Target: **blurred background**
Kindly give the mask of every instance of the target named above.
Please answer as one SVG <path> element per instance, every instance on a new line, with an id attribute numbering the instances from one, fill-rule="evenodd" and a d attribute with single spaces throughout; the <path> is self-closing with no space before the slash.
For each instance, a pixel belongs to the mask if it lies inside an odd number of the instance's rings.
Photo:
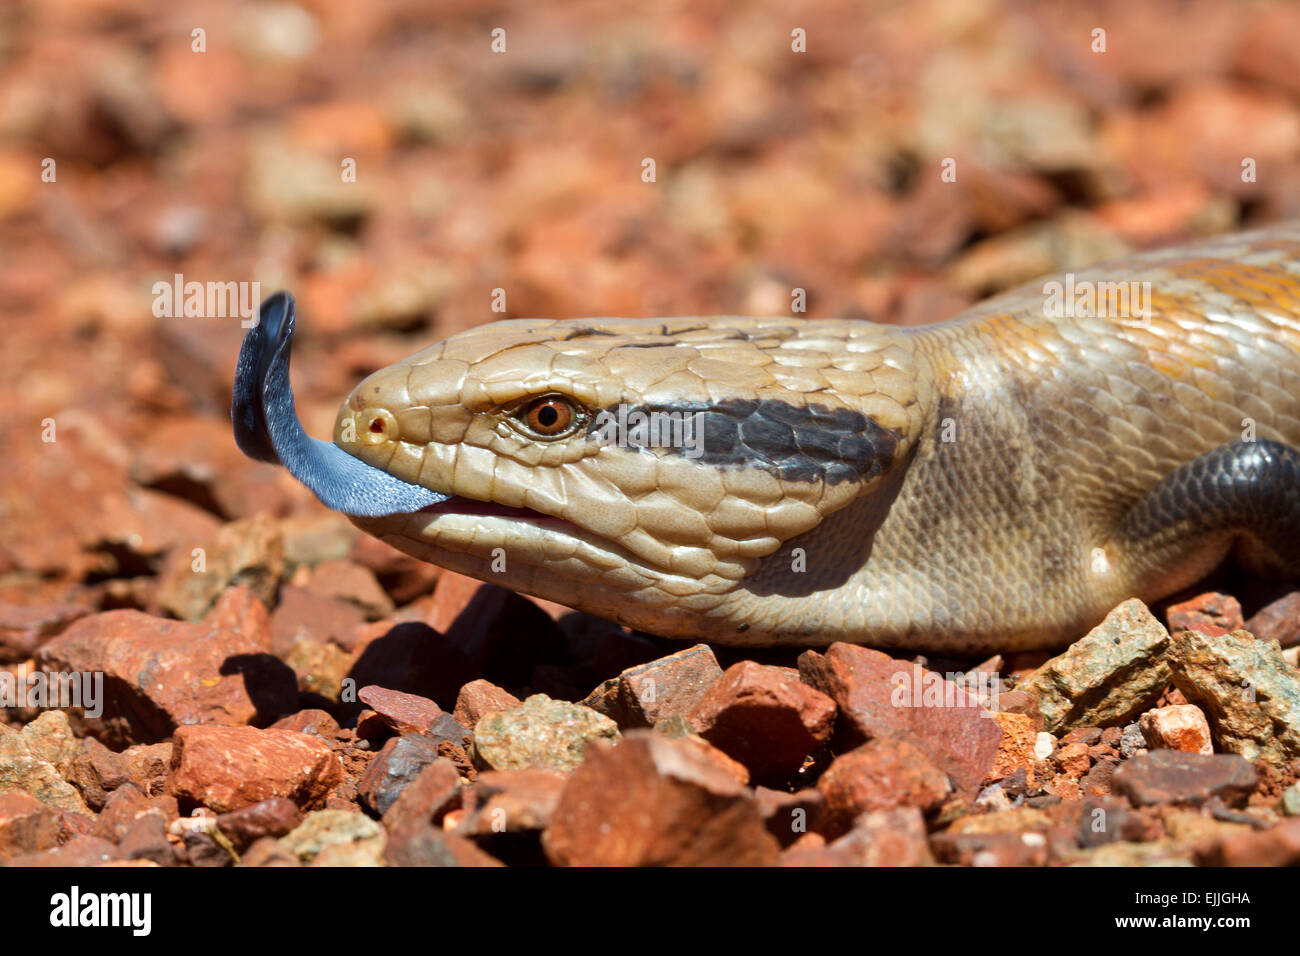
<path id="1" fill-rule="evenodd" d="M 166 579 L 229 522 L 261 513 L 324 521 L 322 507 L 280 471 L 243 460 L 230 440 L 229 389 L 242 330 L 237 318 L 155 317 L 154 283 L 260 281 L 263 295 L 287 287 L 299 298 L 300 334 L 293 374 L 303 419 L 314 435 L 328 436 L 338 403 L 362 376 L 457 330 L 502 317 L 748 313 L 789 314 L 792 287 L 807 289 L 808 314 L 914 324 L 942 320 L 983 296 L 1027 279 L 1170 241 L 1277 221 L 1300 214 L 1300 7 L 1274 1 L 1053 3 L 955 0 L 849 3 L 570 0 L 542 4 L 423 0 L 240 2 L 229 0 L 20 0 L 0 6 L 0 607 L 60 603 L 84 610 L 133 605 L 192 617 Z M 399 604 L 430 588 L 430 576 L 369 545 L 348 544 Z M 305 531 L 287 547 L 322 549 Z M 492 312 L 493 289 L 505 290 L 506 312 Z M 944 161 L 955 160 L 956 182 L 941 181 Z"/>

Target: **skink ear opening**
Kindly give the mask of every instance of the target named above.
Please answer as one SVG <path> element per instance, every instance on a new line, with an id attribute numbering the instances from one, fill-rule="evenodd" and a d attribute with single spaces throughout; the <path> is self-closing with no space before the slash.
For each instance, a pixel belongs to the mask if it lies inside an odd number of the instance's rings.
<path id="1" fill-rule="evenodd" d="M 277 292 L 262 305 L 258 322 L 246 334 L 237 363 L 231 415 L 236 444 L 249 458 L 284 466 L 328 507 L 352 516 L 371 517 L 413 512 L 447 500 L 451 496 L 405 482 L 346 453 L 336 445 L 308 437 L 298 420 L 289 378 L 289 369 L 295 325 L 294 299 L 287 292 Z"/>

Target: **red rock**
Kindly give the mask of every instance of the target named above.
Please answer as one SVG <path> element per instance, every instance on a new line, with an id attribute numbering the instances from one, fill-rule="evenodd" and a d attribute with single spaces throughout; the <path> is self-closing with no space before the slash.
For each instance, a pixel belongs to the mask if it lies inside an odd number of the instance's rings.
<path id="1" fill-rule="evenodd" d="M 122 752 L 121 757 L 125 762 L 128 779 L 148 796 L 156 796 L 163 793 L 170 769 L 173 747 L 171 741 L 157 744 L 134 746 Z"/>
<path id="2" fill-rule="evenodd" d="M 237 632 L 152 617 L 126 609 L 84 618 L 39 649 L 37 667 L 49 671 L 104 673 L 103 714 L 97 718 L 84 718 L 88 730 L 108 744 L 150 743 L 165 739 L 179 726 L 208 723 L 226 725 L 244 724 L 296 708 L 297 691 L 292 672 L 249 638 Z"/>
<path id="3" fill-rule="evenodd" d="M 341 767 L 328 745 L 313 736 L 282 730 L 261 730 L 246 727 L 188 726 L 176 731 L 168 789 L 178 800 L 207 807 L 222 814 L 276 796 L 286 797 L 303 809 L 317 807 L 342 777 Z"/>
<path id="4" fill-rule="evenodd" d="M 463 799 L 463 789 L 457 768 L 450 760 L 439 758 L 421 769 L 415 778 L 402 789 L 383 816 L 383 824 L 391 831 L 413 824 L 426 825 L 440 825 L 444 817 L 451 811 L 460 807 Z"/>
<path id="5" fill-rule="evenodd" d="M 1214 636 L 1219 636 L 1244 627 L 1241 605 L 1234 597 L 1216 592 L 1207 592 L 1186 601 L 1172 605 L 1167 610 L 1169 631 L 1196 630 Z"/>
<path id="6" fill-rule="evenodd" d="M 559 772 L 537 768 L 515 771 L 488 771 L 479 775 L 473 786 L 473 808 L 459 820 L 453 832 L 460 836 L 487 837 L 500 833 L 520 833 L 541 831 L 548 825 L 565 787 L 567 778 Z"/>
<path id="7" fill-rule="evenodd" d="M 301 574 L 295 574 L 291 582 L 308 593 L 327 600 L 341 600 L 358 607 L 369 620 L 376 620 L 392 614 L 394 609 L 393 602 L 383 590 L 373 572 L 367 567 L 348 561 L 331 560 L 322 562 L 309 568 L 301 569 Z"/>
<path id="8" fill-rule="evenodd" d="M 335 719 L 326 711 L 312 708 L 299 711 L 289 716 L 282 718 L 271 725 L 271 729 L 278 729 L 294 731 L 319 737 L 327 741 L 335 738 L 339 733 L 341 728 Z"/>
<path id="9" fill-rule="evenodd" d="M 778 860 L 778 844 L 766 830 L 756 804 L 743 785 L 682 743 L 653 732 L 632 730 L 617 746 L 592 745 L 583 764 L 573 772 L 542 840 L 548 858 L 557 865 L 770 865 Z"/>
<path id="10" fill-rule="evenodd" d="M 895 660 L 882 653 L 855 645 L 833 643 L 823 655 L 810 650 L 799 656 L 799 670 L 807 682 L 836 701 L 841 715 L 839 732 L 849 748 L 875 737 L 891 737 L 911 742 L 952 778 L 958 791 L 971 797 L 989 775 L 997 756 L 1001 733 L 997 723 L 962 690 L 917 665 Z M 929 706 L 927 695 L 940 698 L 937 706 Z"/>
<path id="11" fill-rule="evenodd" d="M 383 858 L 390 866 L 415 867 L 501 867 L 501 862 L 482 850 L 472 841 L 426 824 L 406 824 L 389 832 Z"/>
<path id="12" fill-rule="evenodd" d="M 412 557 L 369 535 L 357 535 L 348 559 L 369 569 L 381 583 L 392 600 L 399 605 L 405 605 L 432 592 L 443 569 Z"/>
<path id="13" fill-rule="evenodd" d="M 702 643 L 659 659 L 624 670 L 615 682 L 608 682 L 582 702 L 608 715 L 622 727 L 649 727 L 670 716 L 688 714 L 714 682 L 722 677 L 722 671 L 711 648 Z"/>
<path id="14" fill-rule="evenodd" d="M 426 733 L 438 717 L 443 713 L 436 703 L 426 698 L 371 685 L 363 688 L 357 694 L 358 698 L 372 709 L 398 734 L 416 733 Z"/>
<path id="15" fill-rule="evenodd" d="M 403 789 L 411 783 L 423 769 L 439 759 L 436 742 L 413 732 L 389 740 L 370 764 L 358 785 L 359 794 L 364 805 L 381 816 L 389 810 Z"/>
<path id="16" fill-rule="evenodd" d="M 253 804 L 219 815 L 216 822 L 217 827 L 230 842 L 237 852 L 242 852 L 259 839 L 266 837 L 280 837 L 292 831 L 302 821 L 302 814 L 296 804 L 284 797 L 272 797 Z"/>
<path id="17" fill-rule="evenodd" d="M 81 793 L 88 807 L 97 811 L 102 809 L 108 794 L 127 781 L 129 772 L 125 758 L 107 748 L 95 738 L 89 736 L 83 740 L 83 750 L 74 760 L 67 778 Z"/>
<path id="18" fill-rule="evenodd" d="M 1036 731 L 1044 731 L 1044 724 L 1037 697 L 1033 694 L 1026 691 L 1011 690 L 1003 692 L 998 695 L 998 710 L 1003 713 L 1023 715 L 1029 717 Z"/>
<path id="19" fill-rule="evenodd" d="M 81 604 L 66 602 L 23 604 L 0 603 L 0 662 L 6 663 L 23 661 L 31 657 L 42 643 L 66 629 L 71 623 L 89 614 L 91 609 Z"/>
<path id="20" fill-rule="evenodd" d="M 892 867 L 933 865 L 934 861 L 929 846 L 926 824 L 921 810 L 913 805 L 864 813 L 855 820 L 850 831 L 829 845 L 829 849 L 850 856 L 855 865 Z"/>
<path id="21" fill-rule="evenodd" d="M 263 837 L 252 844 L 242 856 L 239 865 L 250 867 L 274 866 L 295 867 L 302 865 L 296 855 L 285 848 L 278 838 Z"/>
<path id="22" fill-rule="evenodd" d="M 1259 640 L 1276 640 L 1282 648 L 1288 648 L 1300 644 L 1300 591 L 1293 591 L 1264 607 L 1245 624 L 1245 629 Z"/>
<path id="23" fill-rule="evenodd" d="M 18 855 L 8 860 L 7 865 L 13 867 L 78 867 L 93 866 L 123 858 L 120 850 L 112 843 L 94 836 L 77 836 L 61 846 L 37 853 Z"/>
<path id="24" fill-rule="evenodd" d="M 822 775 L 816 785 L 826 801 L 821 830 L 829 837 L 837 837 L 847 832 L 861 813 L 903 806 L 915 806 L 926 812 L 937 809 L 952 791 L 948 778 L 924 753 L 905 741 L 887 738 L 878 738 L 838 757 Z"/>
<path id="25" fill-rule="evenodd" d="M 976 866 L 1045 866 L 1049 858 L 1049 844 L 1045 834 L 1034 832 L 974 832 L 962 833 L 944 832 L 935 835 L 930 841 L 935 857 L 942 863 Z"/>
<path id="26" fill-rule="evenodd" d="M 1091 759 L 1088 745 L 1080 740 L 1067 743 L 1063 741 L 1063 745 L 1056 750 L 1052 758 L 1061 774 L 1077 779 L 1087 773 L 1091 766 Z"/>
<path id="27" fill-rule="evenodd" d="M 1264 830 L 1221 837 L 1207 846 L 1198 849 L 1197 860 L 1201 865 L 1220 866 L 1278 867 L 1300 865 L 1300 818 L 1292 818 Z"/>
<path id="28" fill-rule="evenodd" d="M 1253 11 L 1251 16 L 1245 19 L 1244 30 L 1234 63 L 1234 70 L 1240 75 L 1274 85 L 1296 96 L 1300 96 L 1300 55 L 1291 39 L 1300 33 L 1300 10 L 1289 4 L 1267 5 Z"/>
<path id="29" fill-rule="evenodd" d="M 994 716 L 1002 732 L 998 752 L 989 779 L 1001 779 L 1009 776 L 1019 770 L 1024 770 L 1028 778 L 1033 776 L 1038 759 L 1036 753 L 1037 737 L 1041 721 L 1036 725 L 1032 717 L 1025 714 L 998 712 Z"/>
<path id="30" fill-rule="evenodd" d="M 458 695 L 453 715 L 457 721 L 465 727 L 472 730 L 484 715 L 513 709 L 521 705 L 522 701 L 510 693 L 486 680 L 477 679 L 462 686 Z"/>
<path id="31" fill-rule="evenodd" d="M 849 867 L 858 865 L 853 853 L 840 850 L 834 850 L 824 847 L 795 845 L 782 852 L 778 865 L 782 867 Z"/>
<path id="32" fill-rule="evenodd" d="M 741 660 L 711 684 L 686 717 L 704 739 L 747 766 L 755 779 L 775 781 L 786 780 L 801 768 L 805 757 L 831 738 L 836 710 L 834 701 L 803 683 L 796 672 Z"/>
<path id="33" fill-rule="evenodd" d="M 1112 789 L 1136 806 L 1168 803 L 1198 805 L 1216 797 L 1231 805 L 1240 805 L 1255 787 L 1257 780 L 1256 768 L 1244 758 L 1234 754 L 1205 755 L 1168 750 L 1148 752 L 1123 762 L 1111 778 Z"/>
<path id="34" fill-rule="evenodd" d="M 342 647 L 348 646 L 355 630 L 365 622 L 365 616 L 361 609 L 345 600 L 318 596 L 298 587 L 286 586 L 281 589 L 277 608 L 271 616 L 272 649 L 278 656 L 285 657 L 296 644 L 303 640 L 318 640 L 331 642 Z"/>
<path id="35" fill-rule="evenodd" d="M 118 842 L 118 850 L 124 860 L 140 860 L 152 862 L 160 866 L 168 866 L 175 865 L 177 861 L 176 853 L 167 837 L 167 823 L 161 814 L 150 813 L 141 815 L 133 819 Z"/>
<path id="36" fill-rule="evenodd" d="M 7 860 L 17 855 L 37 853 L 57 846 L 60 830 L 59 812 L 21 791 L 11 791 L 0 795 L 0 860 Z"/>
<path id="37" fill-rule="evenodd" d="M 175 799 L 165 795 L 150 798 L 132 784 L 126 784 L 112 792 L 96 822 L 95 835 L 114 842 L 120 842 L 137 818 L 144 815 L 157 815 L 165 827 L 178 817 L 178 813 Z"/>
<path id="38" fill-rule="evenodd" d="M 203 620 L 207 627 L 239 633 L 265 651 L 270 652 L 272 648 L 271 615 L 266 605 L 250 588 L 243 586 L 234 586 L 223 592 Z"/>

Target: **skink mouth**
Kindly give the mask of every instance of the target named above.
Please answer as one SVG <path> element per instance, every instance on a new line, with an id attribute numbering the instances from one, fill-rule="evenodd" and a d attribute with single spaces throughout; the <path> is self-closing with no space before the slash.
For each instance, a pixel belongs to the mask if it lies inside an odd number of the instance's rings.
<path id="1" fill-rule="evenodd" d="M 509 518 L 537 522 L 548 522 L 568 524 L 568 520 L 523 507 L 506 506 L 452 494 L 446 501 L 420 508 L 419 513 L 435 515 L 444 514 L 452 514 Z"/>
<path id="2" fill-rule="evenodd" d="M 257 324 L 247 331 L 239 356 L 233 388 L 232 421 L 237 446 L 250 458 L 283 466 L 330 508 L 353 517 L 377 517 L 416 512 L 451 500 L 453 496 L 408 483 L 366 463 L 334 444 L 309 437 L 298 420 L 289 379 L 289 366 L 295 327 L 294 299 L 286 292 L 277 292 L 262 305 Z"/>

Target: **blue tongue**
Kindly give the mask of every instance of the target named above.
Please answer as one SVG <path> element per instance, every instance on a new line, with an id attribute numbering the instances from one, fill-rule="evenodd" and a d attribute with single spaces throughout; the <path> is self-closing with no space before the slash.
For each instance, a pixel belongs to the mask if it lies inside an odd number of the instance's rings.
<path id="1" fill-rule="evenodd" d="M 353 516 L 372 517 L 411 512 L 445 501 L 452 496 L 402 481 L 350 455 L 332 443 L 308 437 L 297 418 L 288 375 L 295 326 L 294 299 L 286 292 L 277 292 L 262 305 L 258 324 L 247 331 L 238 359 L 233 391 L 232 420 L 237 446 L 250 458 L 284 466 L 329 508 Z"/>

